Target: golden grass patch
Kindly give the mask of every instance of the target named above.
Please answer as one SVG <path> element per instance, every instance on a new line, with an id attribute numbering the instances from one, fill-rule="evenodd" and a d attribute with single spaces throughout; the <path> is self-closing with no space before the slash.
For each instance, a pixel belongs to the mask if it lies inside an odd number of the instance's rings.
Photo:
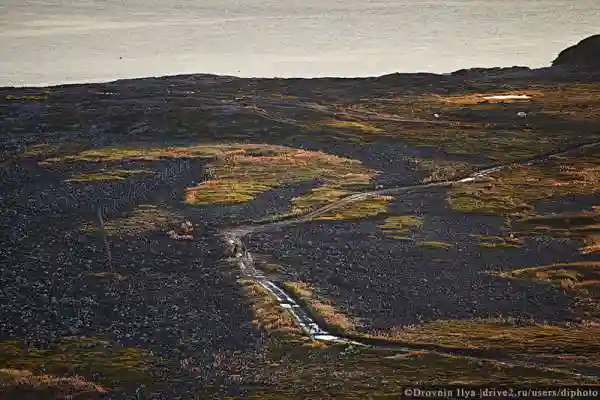
<path id="1" fill-rule="evenodd" d="M 394 238 L 404 238 L 403 234 L 404 235 L 409 234 L 415 229 L 422 227 L 423 223 L 420 217 L 412 215 L 399 215 L 387 217 L 379 227 L 382 231 L 386 233 L 389 237 Z"/>
<path id="2" fill-rule="evenodd" d="M 389 203 L 395 199 L 391 196 L 379 196 L 353 202 L 314 218 L 314 220 L 320 220 L 324 221 L 331 220 L 355 220 L 365 218 L 373 217 L 387 212 Z"/>
<path id="3" fill-rule="evenodd" d="M 548 282 L 583 291 L 587 295 L 591 295 L 600 299 L 600 262 L 573 262 L 571 263 L 561 263 L 545 266 L 532 267 L 514 270 L 503 274 L 505 276 L 519 278 L 531 279 Z"/>
<path id="4" fill-rule="evenodd" d="M 66 182 L 85 182 L 104 181 L 125 180 L 129 178 L 138 176 L 143 175 L 149 175 L 154 173 L 148 170 L 140 170 L 118 169 L 107 170 L 102 168 L 99 172 L 84 174 L 80 174 L 76 175 L 64 181 Z"/>
<path id="5" fill-rule="evenodd" d="M 185 202 L 193 205 L 232 204 L 248 202 L 260 194 L 281 184 L 308 181 L 319 179 L 324 182 L 324 186 L 312 190 L 308 193 L 293 199 L 291 213 L 296 214 L 306 212 L 338 200 L 354 192 L 345 188 L 368 184 L 377 172 L 365 167 L 358 161 L 332 155 L 326 153 L 301 150 L 280 146 L 256 145 L 246 145 L 214 159 L 209 168 L 214 178 L 195 187 L 186 189 Z M 323 219 L 348 218 L 375 215 L 385 209 L 385 203 L 391 199 L 383 197 L 354 204 L 339 213 Z"/>
<path id="6" fill-rule="evenodd" d="M 295 295 L 306 302 L 317 314 L 325 320 L 328 325 L 346 331 L 354 329 L 356 324 L 352 319 L 337 310 L 330 302 L 318 297 L 308 283 L 302 282 L 285 282 L 284 285 Z"/>
<path id="7" fill-rule="evenodd" d="M 590 235 L 584 239 L 585 246 L 580 251 L 584 254 L 588 254 L 600 252 L 600 235 Z M 600 226 L 597 226 L 599 231 L 600 231 Z"/>
<path id="8" fill-rule="evenodd" d="M 34 374 L 30 371 L 26 370 L 10 369 L 0 369 L 0 392 L 15 398 L 33 398 L 34 395 L 43 398 L 68 399 L 73 398 L 99 399 L 101 395 L 108 392 L 104 387 L 98 384 L 91 382 L 80 376 L 61 377 L 47 374 Z"/>
<path id="9" fill-rule="evenodd" d="M 491 236 L 487 236 L 474 234 L 470 234 L 469 236 L 480 240 L 479 246 L 485 248 L 520 248 L 523 244 L 523 240 L 518 238 L 512 237 Z"/>
<path id="10" fill-rule="evenodd" d="M 148 382 L 150 378 L 150 371 L 155 361 L 147 352 L 141 349 L 120 347 L 108 341 L 97 338 L 75 337 L 65 337 L 47 349 L 29 347 L 18 341 L 0 341 L 0 368 L 30 371 L 35 374 L 42 371 L 46 374 L 58 376 L 76 374 L 87 377 L 96 376 L 94 380 L 110 387 L 117 387 L 130 382 Z"/>
<path id="11" fill-rule="evenodd" d="M 66 143 L 41 143 L 35 144 L 28 146 L 24 152 L 20 154 L 20 157 L 36 157 L 40 156 L 45 157 L 49 157 L 63 153 L 68 153 L 79 152 L 84 151 L 84 144 L 75 142 L 68 142 Z"/>
<path id="12" fill-rule="evenodd" d="M 477 348 L 495 350 L 503 350 L 509 353 L 520 354 L 570 354 L 584 356 L 588 356 L 592 359 L 598 359 L 600 352 L 600 327 L 570 327 L 540 324 L 532 324 L 520 326 L 505 320 L 447 320 L 428 323 L 417 327 L 397 331 L 396 338 L 405 341 L 427 343 L 433 343 L 453 347 Z"/>
<path id="13" fill-rule="evenodd" d="M 89 162 L 104 162 L 129 160 L 134 161 L 154 161 L 162 159 L 192 158 L 209 159 L 216 157 L 226 157 L 233 153 L 243 151 L 247 147 L 257 147 L 257 146 L 238 144 L 209 143 L 184 146 L 170 146 L 154 145 L 150 143 L 143 142 L 139 143 L 130 143 L 126 145 L 97 148 L 80 151 L 73 154 L 67 154 L 46 159 L 39 163 L 45 166 L 72 161 Z"/>
<path id="14" fill-rule="evenodd" d="M 292 199 L 293 207 L 293 212 L 298 213 L 304 213 L 314 209 L 316 209 L 337 201 L 351 194 L 350 191 L 338 189 L 330 187 L 319 187 L 311 190 L 305 194 Z"/>
<path id="15" fill-rule="evenodd" d="M 546 165 L 535 165 L 521 166 L 504 170 L 494 175 L 493 179 L 483 182 L 454 185 L 449 193 L 448 200 L 453 209 L 464 212 L 471 212 L 495 215 L 524 217 L 533 215 L 533 204 L 537 201 L 549 198 L 571 195 L 585 195 L 592 194 L 598 191 L 600 187 L 600 161 L 595 155 L 586 157 L 572 158 L 565 158 L 559 162 Z"/>
<path id="16" fill-rule="evenodd" d="M 472 164 L 462 161 L 455 161 L 438 158 L 431 159 L 417 158 L 412 158 L 412 160 L 416 165 L 419 170 L 429 173 L 429 175 L 422 182 L 426 183 L 452 180 L 465 175 L 472 170 Z"/>
<path id="17" fill-rule="evenodd" d="M 454 245 L 450 243 L 441 241 L 420 241 L 422 242 L 417 242 L 417 245 L 424 248 L 437 249 L 448 249 L 453 247 Z"/>
<path id="18" fill-rule="evenodd" d="M 379 133 L 384 131 L 384 130 L 373 125 L 365 122 L 360 121 L 340 120 L 326 120 L 328 121 L 323 121 L 316 124 L 315 127 L 320 128 L 335 128 L 357 130 L 361 132 L 368 133 Z"/>
<path id="19" fill-rule="evenodd" d="M 600 213 L 597 207 L 593 207 L 591 211 L 586 211 L 548 215 L 541 215 L 522 219 L 514 223 L 514 227 L 522 233 L 528 234 L 533 233 L 540 233 L 547 234 L 559 237 L 565 237 L 582 242 L 581 253 L 586 254 L 597 253 L 600 249 Z"/>
<path id="20" fill-rule="evenodd" d="M 540 88 L 544 94 L 543 98 L 538 102 L 541 107 L 540 114 L 572 120 L 586 120 L 597 121 L 600 110 L 600 87 L 596 84 L 586 84 L 579 83 L 573 84 L 552 85 L 552 87 Z"/>
<path id="21" fill-rule="evenodd" d="M 253 321 L 254 325 L 263 329 L 277 336 L 291 340 L 298 340 L 302 339 L 302 332 L 293 318 L 287 311 L 280 306 L 277 300 L 268 290 L 258 283 L 254 281 L 241 279 L 240 281 L 244 293 L 250 301 L 250 305 L 255 318 Z"/>
<path id="22" fill-rule="evenodd" d="M 165 226 L 182 221 L 182 218 L 179 214 L 164 206 L 160 206 L 149 204 L 142 204 L 135 207 L 133 211 L 126 216 L 122 217 L 105 219 L 104 224 L 106 232 L 110 235 L 134 234 L 140 232 L 164 229 Z M 87 232 L 100 232 L 100 227 L 97 221 L 85 223 L 83 228 Z"/>
<path id="23" fill-rule="evenodd" d="M 372 339 L 384 339 L 402 345 L 433 345 L 452 348 L 477 349 L 503 353 L 508 357 L 529 361 L 530 356 L 543 361 L 550 367 L 580 368 L 597 365 L 600 360 L 600 335 L 600 326 L 592 325 L 564 326 L 532 323 L 526 324 L 517 324 L 509 318 L 503 319 L 446 320 L 429 322 L 419 326 L 400 327 L 364 333 L 357 331 L 358 323 L 315 294 L 310 286 L 301 282 L 285 282 L 286 287 L 332 328 L 334 332 Z"/>

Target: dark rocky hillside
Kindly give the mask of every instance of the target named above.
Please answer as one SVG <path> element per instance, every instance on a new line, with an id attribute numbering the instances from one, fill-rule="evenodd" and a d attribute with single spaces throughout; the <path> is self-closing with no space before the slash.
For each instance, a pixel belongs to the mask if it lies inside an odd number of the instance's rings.
<path id="1" fill-rule="evenodd" d="M 600 71 L 600 34 L 591 36 L 568 48 L 562 51 L 552 63 L 553 66 L 558 66 L 574 68 L 585 70 L 596 71 Z"/>

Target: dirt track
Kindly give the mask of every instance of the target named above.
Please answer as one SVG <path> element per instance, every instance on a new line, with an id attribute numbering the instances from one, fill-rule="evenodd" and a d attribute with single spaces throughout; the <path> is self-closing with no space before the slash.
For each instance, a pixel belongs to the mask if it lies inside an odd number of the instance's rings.
<path id="1" fill-rule="evenodd" d="M 292 315 L 302 329 L 314 340 L 344 342 L 355 345 L 378 346 L 388 348 L 392 348 L 397 351 L 426 351 L 437 354 L 460 356 L 511 366 L 532 367 L 546 371 L 563 372 L 567 371 L 545 367 L 542 362 L 531 361 L 527 362 L 508 359 L 500 354 L 495 354 L 485 351 L 460 348 L 455 349 L 432 345 L 428 346 L 421 345 L 401 344 L 390 340 L 380 339 L 366 339 L 358 335 L 350 334 L 333 334 L 328 326 L 317 322 L 318 317 L 309 309 L 303 306 L 301 301 L 296 301 L 293 294 L 288 291 L 281 283 L 269 279 L 261 272 L 255 268 L 253 257 L 242 240 L 247 235 L 254 233 L 310 221 L 331 211 L 352 203 L 372 197 L 426 189 L 437 187 L 445 187 L 463 183 L 469 183 L 484 179 L 491 174 L 508 168 L 545 162 L 549 159 L 569 154 L 576 151 L 600 145 L 600 141 L 595 141 L 574 146 L 557 152 L 541 155 L 509 164 L 489 167 L 476 171 L 465 177 L 444 181 L 387 188 L 379 190 L 351 195 L 299 217 L 264 224 L 248 225 L 228 229 L 221 233 L 229 248 L 232 262 L 240 268 L 245 278 L 253 280 L 265 288 L 276 298 L 280 305 Z M 600 376 L 600 369 L 590 368 L 584 374 L 596 377 Z M 582 376 L 579 372 L 573 375 Z"/>

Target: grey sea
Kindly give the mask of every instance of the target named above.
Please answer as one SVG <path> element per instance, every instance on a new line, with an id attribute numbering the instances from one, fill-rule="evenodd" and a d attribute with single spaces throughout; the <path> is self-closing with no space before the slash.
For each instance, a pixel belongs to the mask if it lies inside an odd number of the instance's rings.
<path id="1" fill-rule="evenodd" d="M 434 0 L 171 0 L 0 0 L 0 86 L 27 86 L 85 82 L 186 73 L 211 73 L 251 77 L 272 77 L 373 76 L 396 72 L 450 72 L 459 68 L 521 65 L 536 67 L 548 65 L 560 50 L 589 35 L 600 33 L 600 0 Z"/>

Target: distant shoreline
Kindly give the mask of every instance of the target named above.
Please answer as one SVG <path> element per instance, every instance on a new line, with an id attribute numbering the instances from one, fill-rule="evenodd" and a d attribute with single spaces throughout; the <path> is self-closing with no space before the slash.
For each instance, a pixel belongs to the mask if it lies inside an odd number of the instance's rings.
<path id="1" fill-rule="evenodd" d="M 341 77 L 267 77 L 243 77 L 232 75 L 222 75 L 210 73 L 175 74 L 170 75 L 112 79 L 104 81 L 64 83 L 49 85 L 0 86 L 0 91 L 9 90 L 21 90 L 25 91 L 84 86 L 94 86 L 117 85 L 129 82 L 176 79 L 212 78 L 222 80 L 256 81 L 260 82 L 271 81 L 285 81 L 289 82 L 306 81 L 333 81 L 354 80 L 358 81 L 397 78 L 406 79 L 417 78 L 421 79 L 426 77 L 433 78 L 456 78 L 463 77 L 467 79 L 492 79 L 496 80 L 532 78 L 541 79 L 576 79 L 580 77 L 586 80 L 595 80 L 600 78 L 600 73 L 581 72 L 560 67 L 547 66 L 538 68 L 532 68 L 525 66 L 512 66 L 514 67 L 465 68 L 447 73 L 416 72 L 410 73 L 392 73 L 375 76 Z M 30 94 L 27 96 L 42 96 L 44 95 Z"/>

